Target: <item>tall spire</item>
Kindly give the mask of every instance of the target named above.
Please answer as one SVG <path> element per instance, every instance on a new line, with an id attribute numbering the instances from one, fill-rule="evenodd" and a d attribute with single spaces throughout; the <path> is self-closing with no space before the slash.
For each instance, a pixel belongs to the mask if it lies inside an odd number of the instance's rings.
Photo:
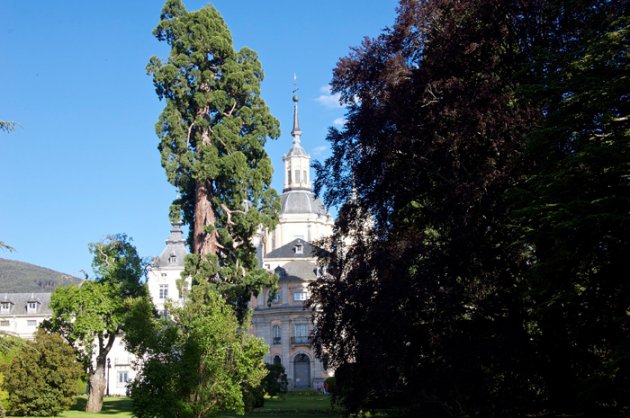
<path id="1" fill-rule="evenodd" d="M 293 93 L 294 93 L 293 97 L 294 107 L 293 130 L 292 128 L 291 134 L 293 137 L 293 144 L 300 144 L 300 137 L 302 133 L 299 127 L 298 110 L 298 104 L 299 98 L 297 94 L 298 89 L 297 84 L 297 77 L 294 73 L 294 88 Z"/>

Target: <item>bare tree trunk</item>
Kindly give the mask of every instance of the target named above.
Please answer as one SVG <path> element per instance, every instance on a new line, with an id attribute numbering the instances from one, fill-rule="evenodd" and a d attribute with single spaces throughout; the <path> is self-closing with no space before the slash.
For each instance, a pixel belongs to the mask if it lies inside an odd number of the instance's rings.
<path id="1" fill-rule="evenodd" d="M 98 355 L 96 361 L 96 365 L 94 373 L 89 377 L 90 391 L 85 411 L 95 413 L 101 411 L 106 387 L 106 356 Z"/>
<path id="2" fill-rule="evenodd" d="M 106 369 L 107 357 L 115 341 L 116 333 L 112 332 L 107 337 L 107 341 L 105 344 L 103 335 L 98 335 L 98 354 L 96 358 L 96 366 L 93 373 L 89 379 L 90 390 L 86 407 L 86 412 L 96 413 L 101 411 L 107 383 Z"/>

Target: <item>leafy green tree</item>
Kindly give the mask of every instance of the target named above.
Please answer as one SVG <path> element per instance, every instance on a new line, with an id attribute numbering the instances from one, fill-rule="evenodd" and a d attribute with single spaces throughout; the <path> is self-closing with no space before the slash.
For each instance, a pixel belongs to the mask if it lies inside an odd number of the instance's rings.
<path id="1" fill-rule="evenodd" d="M 138 352 L 143 354 L 142 370 L 131 385 L 134 415 L 140 418 L 159 417 L 198 418 L 215 416 L 221 411 L 230 411 L 242 414 L 244 410 L 242 391 L 244 385 L 256 387 L 267 372 L 262 361 L 267 348 L 263 341 L 246 333 L 247 323 L 241 327 L 232 307 L 226 303 L 223 297 L 214 287 L 207 284 L 194 286 L 184 307 L 171 310 L 171 319 L 155 319 L 147 326 L 152 336 L 144 341 Z"/>
<path id="2" fill-rule="evenodd" d="M 5 412 L 8 406 L 8 393 L 5 388 L 3 383 L 4 381 L 4 374 L 8 365 L 10 364 L 18 349 L 26 341 L 15 337 L 14 337 L 7 333 L 1 331 L 0 336 L 0 417 L 4 417 Z"/>
<path id="3" fill-rule="evenodd" d="M 67 409 L 73 404 L 74 398 L 78 393 L 78 387 L 77 382 L 83 373 L 81 365 L 76 359 L 74 349 L 58 334 L 49 334 L 41 330 L 36 335 L 33 343 L 26 343 L 21 346 L 7 369 L 4 385 L 9 393 L 10 414 L 21 416 L 54 416 Z"/>
<path id="4" fill-rule="evenodd" d="M 78 349 L 78 354 L 88 371 L 90 392 L 86 408 L 87 412 L 97 412 L 101 410 L 106 384 L 106 358 L 117 336 L 121 334 L 122 327 L 133 305 L 148 298 L 145 286 L 141 281 L 144 274 L 145 262 L 139 257 L 135 248 L 131 243 L 131 239 L 122 234 L 107 237 L 104 241 L 90 244 L 90 251 L 94 256 L 92 266 L 97 278 L 86 281 L 81 285 L 57 288 L 51 298 L 51 306 L 53 314 L 48 327 L 60 333 Z"/>
<path id="5" fill-rule="evenodd" d="M 180 196 L 173 204 L 183 211 L 184 221 L 190 225 L 189 241 L 193 254 L 186 263 L 186 274 L 192 277 L 194 283 L 213 281 L 236 309 L 240 319 L 244 318 L 250 296 L 264 286 L 273 287 L 274 277 L 259 268 L 250 239 L 260 227 L 272 227 L 277 220 L 279 201 L 276 193 L 271 187 L 272 164 L 263 147 L 268 137 L 279 137 L 279 125 L 260 96 L 260 84 L 263 78 L 262 68 L 255 52 L 249 49 L 234 50 L 230 32 L 217 10 L 209 5 L 195 12 L 188 12 L 180 0 L 167 0 L 163 8 L 160 22 L 153 32 L 157 39 L 170 44 L 171 50 L 167 62 L 152 56 L 146 70 L 152 75 L 157 95 L 167 103 L 155 128 L 161 141 L 159 147 L 168 181 L 176 187 Z"/>

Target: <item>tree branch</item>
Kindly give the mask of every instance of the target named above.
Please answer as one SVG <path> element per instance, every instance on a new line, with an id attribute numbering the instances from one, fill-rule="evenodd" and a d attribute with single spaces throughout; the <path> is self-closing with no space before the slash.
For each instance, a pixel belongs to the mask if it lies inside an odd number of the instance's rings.
<path id="1" fill-rule="evenodd" d="M 221 206 L 221 207 L 225 212 L 227 215 L 227 224 L 230 225 L 236 225 L 234 224 L 236 223 L 232 222 L 231 217 L 232 213 L 235 213 L 246 214 L 246 212 L 241 210 L 230 210 L 226 205 L 222 203 Z"/>

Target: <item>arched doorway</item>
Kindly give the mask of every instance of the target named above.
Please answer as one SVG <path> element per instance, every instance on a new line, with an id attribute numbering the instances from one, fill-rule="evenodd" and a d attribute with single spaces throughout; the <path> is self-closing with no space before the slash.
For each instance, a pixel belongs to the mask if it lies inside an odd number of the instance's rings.
<path id="1" fill-rule="evenodd" d="M 302 353 L 295 356 L 294 361 L 294 388 L 300 389 L 309 388 L 311 379 L 310 376 L 310 361 L 309 357 L 305 354 Z"/>

